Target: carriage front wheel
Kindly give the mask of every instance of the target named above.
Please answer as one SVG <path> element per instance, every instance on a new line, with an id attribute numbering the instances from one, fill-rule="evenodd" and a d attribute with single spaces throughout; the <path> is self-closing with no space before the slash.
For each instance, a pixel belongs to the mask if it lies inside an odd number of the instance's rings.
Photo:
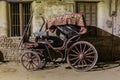
<path id="1" fill-rule="evenodd" d="M 71 68 L 77 71 L 87 71 L 93 68 L 96 63 L 98 58 L 98 54 L 96 49 L 95 48 L 91 43 L 84 41 L 80 41 L 75 43 L 69 48 L 67 55 L 67 62 L 70 66 Z"/>
<path id="2" fill-rule="evenodd" d="M 36 70 L 39 68 L 41 62 L 40 59 L 39 55 L 35 52 L 31 51 L 25 51 L 21 56 L 20 61 L 24 68 L 26 68 L 26 69 L 31 71 Z"/>

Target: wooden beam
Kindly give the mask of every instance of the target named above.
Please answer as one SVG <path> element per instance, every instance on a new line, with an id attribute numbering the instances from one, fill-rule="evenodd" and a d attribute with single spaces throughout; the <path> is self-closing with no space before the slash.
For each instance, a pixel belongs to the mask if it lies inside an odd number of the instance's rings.
<path id="1" fill-rule="evenodd" d="M 20 13 L 19 11 L 20 19 L 20 36 L 22 36 L 22 33 L 23 23 L 22 19 L 23 21 L 23 17 L 21 16 L 23 16 L 22 12 L 23 14 L 22 9 L 22 4 L 20 2 L 19 7 Z"/>

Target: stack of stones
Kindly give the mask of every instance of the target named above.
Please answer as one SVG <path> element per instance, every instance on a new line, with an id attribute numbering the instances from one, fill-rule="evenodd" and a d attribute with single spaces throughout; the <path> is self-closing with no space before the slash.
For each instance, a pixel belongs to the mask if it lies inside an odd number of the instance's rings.
<path id="1" fill-rule="evenodd" d="M 5 61 L 6 60 L 12 60 L 17 59 L 16 56 L 17 52 L 18 54 L 19 48 L 19 42 L 18 42 L 14 39 L 9 37 L 3 36 L 1 36 L 0 39 L 0 52 L 3 56 Z"/>

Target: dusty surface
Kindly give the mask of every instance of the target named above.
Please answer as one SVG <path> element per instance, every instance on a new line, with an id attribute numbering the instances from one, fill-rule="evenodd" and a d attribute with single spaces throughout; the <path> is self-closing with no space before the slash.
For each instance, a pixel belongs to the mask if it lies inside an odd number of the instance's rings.
<path id="1" fill-rule="evenodd" d="M 95 68 L 91 71 L 87 72 L 76 72 L 71 69 L 66 69 L 67 66 L 68 68 L 68 64 L 62 64 L 55 68 L 53 67 L 49 67 L 43 70 L 34 71 L 34 72 L 27 71 L 19 64 L 12 62 L 8 62 L 10 63 L 0 63 L 0 80 L 120 80 L 120 70 L 119 63 L 116 62 L 107 64 L 108 63 L 102 64 L 100 64 L 100 66 Z"/>

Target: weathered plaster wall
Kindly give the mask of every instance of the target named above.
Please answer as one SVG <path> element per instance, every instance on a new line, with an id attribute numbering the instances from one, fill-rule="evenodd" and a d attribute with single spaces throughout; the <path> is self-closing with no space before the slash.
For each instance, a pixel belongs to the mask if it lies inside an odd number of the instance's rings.
<path id="1" fill-rule="evenodd" d="M 98 3 L 98 27 L 101 28 L 106 31 L 120 37 L 120 4 L 119 6 L 120 2 L 119 0 L 118 1 L 118 2 L 119 3 L 115 4 L 115 0 L 110 0 L 112 1 L 108 0 L 104 0 L 104 1 Z M 118 5 L 116 10 L 117 14 L 116 12 L 117 16 L 111 16 L 113 11 L 115 11 L 115 5 Z M 111 7 L 110 9 L 110 5 L 111 3 Z"/>
<path id="2" fill-rule="evenodd" d="M 8 32 L 7 27 L 8 27 L 7 24 L 8 26 L 7 21 L 7 15 L 6 17 L 7 13 L 7 9 L 6 11 L 7 5 L 8 4 L 4 1 L 0 1 L 0 36 L 3 35 L 7 35 L 7 30 Z"/>
<path id="3" fill-rule="evenodd" d="M 70 13 L 74 12 L 74 1 L 72 0 L 69 1 L 69 0 L 68 1 L 64 0 L 58 1 L 60 0 L 46 0 L 42 1 L 42 0 L 41 1 L 37 0 L 39 1 L 35 1 L 32 3 L 33 11 L 34 9 L 33 23 L 33 32 L 38 31 L 42 23 L 42 21 L 39 15 L 40 14 L 41 14 L 45 17 L 45 21 L 46 20 L 52 17 L 64 14 L 70 12 Z"/>
<path id="4" fill-rule="evenodd" d="M 114 34 L 120 37 L 120 0 L 118 0 L 118 4 L 117 15 L 118 16 L 114 17 L 114 24 L 113 22 L 114 26 Z"/>
<path id="5" fill-rule="evenodd" d="M 112 17 L 109 16 L 110 5 L 109 7 L 110 0 L 27 0 L 28 1 L 33 1 L 32 4 L 32 8 L 34 11 L 33 20 L 32 25 L 33 23 L 33 29 L 32 29 L 33 31 L 32 32 L 38 31 L 42 23 L 42 21 L 39 15 L 40 13 L 44 16 L 46 20 L 51 17 L 59 15 L 70 12 L 75 12 L 75 1 L 99 1 L 98 4 L 98 20 L 97 25 L 98 23 L 97 27 L 102 29 L 110 33 L 113 33 L 118 36 L 120 36 L 120 22 L 119 24 L 120 20 L 119 21 L 120 17 L 120 14 L 119 16 L 120 12 L 120 1 L 118 0 L 118 4 L 117 15 L 118 16 Z M 0 29 L 1 34 L 0 35 L 7 35 L 8 22 L 7 19 L 8 15 L 7 14 L 7 2 L 5 1 L 0 1 Z M 111 0 L 112 1 L 111 4 L 112 6 L 111 8 L 114 12 L 115 0 Z M 105 35 L 104 32 L 103 35 Z M 26 0 L 22 0 L 25 1 L 26 1 Z M 113 32 L 112 31 L 113 28 Z"/>
<path id="6" fill-rule="evenodd" d="M 97 27 L 106 31 L 110 33 L 112 33 L 112 29 L 111 24 L 109 27 L 108 22 L 111 22 L 112 24 L 111 20 L 112 22 L 112 17 L 109 16 L 109 6 L 110 0 L 60 0 L 62 1 L 56 0 L 47 0 L 41 1 L 43 0 L 36 0 L 38 1 L 34 1 L 33 4 L 34 13 L 33 22 L 33 32 L 38 31 L 42 23 L 41 19 L 40 18 L 39 13 L 43 14 L 46 20 L 52 17 L 63 14 L 70 12 L 75 12 L 75 1 L 98 1 L 98 11 L 97 16 L 98 14 L 97 18 L 98 17 Z M 102 33 L 102 35 L 108 35 L 103 33 Z"/>
<path id="7" fill-rule="evenodd" d="M 110 24 L 112 20 L 110 19 L 112 19 L 109 15 L 109 4 L 110 0 L 105 0 L 98 3 L 98 26 L 96 26 L 110 33 L 112 33 L 112 25 L 108 25 Z M 107 35 L 105 34 L 103 33 L 103 35 Z M 109 23 L 108 24 L 108 22 L 109 22 Z"/>
<path id="8" fill-rule="evenodd" d="M 77 1 L 90 1 L 88 2 L 93 1 L 98 1 L 98 11 L 97 15 L 98 13 L 97 19 L 98 17 L 97 23 L 97 27 L 106 31 L 117 36 L 120 36 L 120 0 L 119 0 L 118 1 L 117 4 L 114 2 L 118 0 L 116 0 L 74 0 Z M 115 5 L 116 5 L 118 5 L 116 11 L 117 9 L 117 16 L 110 16 L 110 13 L 111 15 L 114 10 L 115 12 Z M 102 35 L 108 35 L 103 33 L 102 33 Z M 111 4 L 111 9 L 110 7 Z"/>
<path id="9" fill-rule="evenodd" d="M 40 18 L 39 14 L 42 14 L 45 18 L 46 21 L 47 19 L 52 17 L 55 16 L 70 12 L 73 12 L 74 10 L 74 1 L 72 0 L 21 0 L 24 1 L 32 1 L 32 10 L 34 10 L 32 24 L 32 33 L 37 31 L 41 28 L 40 27 L 42 24 L 43 23 L 41 17 Z M 7 5 L 7 1 L 3 1 L 5 0 L 1 1 L 0 2 L 0 30 L 1 34 L 0 35 L 7 35 L 9 27 L 8 29 L 8 22 L 7 17 L 8 19 Z"/>

